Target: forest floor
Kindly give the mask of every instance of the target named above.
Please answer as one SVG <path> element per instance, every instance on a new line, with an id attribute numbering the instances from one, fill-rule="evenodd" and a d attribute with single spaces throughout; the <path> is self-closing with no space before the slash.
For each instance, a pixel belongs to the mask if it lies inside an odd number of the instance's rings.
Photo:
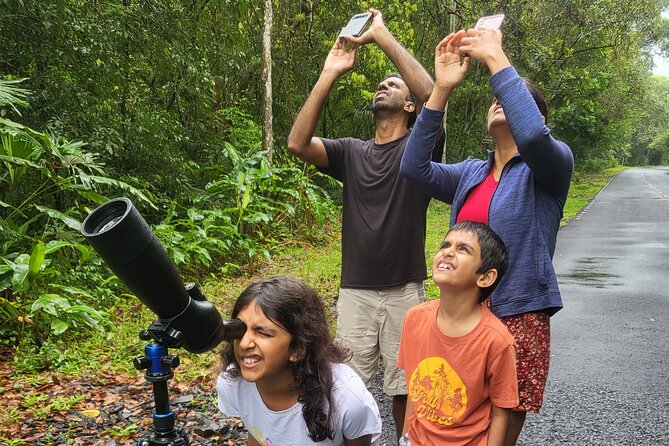
<path id="1" fill-rule="evenodd" d="M 153 432 L 151 414 L 153 410 L 152 388 L 150 384 L 124 371 L 102 371 L 92 374 L 86 373 L 76 377 L 60 377 L 56 374 L 45 372 L 29 377 L 16 378 L 13 374 L 9 349 L 0 351 L 0 401 L 4 413 L 0 419 L 0 442 L 3 446 L 52 445 L 104 445 L 109 446 L 134 444 Z M 213 376 L 210 382 L 169 381 L 170 402 L 177 418 L 177 425 L 185 427 L 192 446 L 239 445 L 247 444 L 242 422 L 227 419 L 218 411 L 212 398 L 212 393 L 215 383 Z"/>
<path id="2" fill-rule="evenodd" d="M 92 341 L 75 346 L 61 345 L 64 354 L 73 357 L 66 369 L 58 368 L 32 373 L 17 372 L 15 350 L 7 347 L 0 347 L 0 446 L 100 445 L 133 445 L 153 432 L 151 415 L 154 403 L 151 385 L 143 379 L 141 374 L 130 367 L 131 358 L 140 354 L 139 344 L 122 344 L 117 340 L 135 336 L 138 316 L 134 314 L 128 317 L 134 324 L 117 325 L 116 332 L 109 335 L 106 341 Z M 175 378 L 168 381 L 170 402 L 177 419 L 177 425 L 185 428 L 192 446 L 246 445 L 246 432 L 240 420 L 226 418 L 217 410 L 215 397 L 216 359 L 215 354 L 193 355 L 179 351 L 183 364 L 175 370 Z M 289 275 L 300 278 L 316 288 L 322 296 L 331 321 L 337 319 L 334 310 L 341 257 L 339 234 L 335 227 L 322 246 L 313 246 L 299 243 L 271 261 L 254 269 L 253 274 L 226 281 L 213 280 L 203 286 L 205 293 L 226 315 L 234 296 L 253 280 L 276 275 Z M 565 212 L 565 221 L 573 217 L 601 188 L 615 172 L 584 177 L 573 184 Z M 433 202 L 428 212 L 428 232 L 426 242 L 427 260 L 435 253 L 448 226 L 448 206 Z M 427 280 L 426 287 L 428 299 L 437 297 L 436 288 Z M 390 443 L 392 425 L 384 427 L 384 440 Z M 381 406 L 387 405 L 377 388 L 374 393 Z M 382 407 L 382 414 L 389 411 Z"/>

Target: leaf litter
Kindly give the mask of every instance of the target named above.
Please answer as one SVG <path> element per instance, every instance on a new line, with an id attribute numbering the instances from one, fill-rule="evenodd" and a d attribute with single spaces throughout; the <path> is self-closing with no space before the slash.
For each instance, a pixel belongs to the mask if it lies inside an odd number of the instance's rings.
<path id="1" fill-rule="evenodd" d="M 78 377 L 61 377 L 50 371 L 31 376 L 16 376 L 11 366 L 12 351 L 7 348 L 0 350 L 0 443 L 25 446 L 70 445 L 102 446 L 133 445 L 153 432 L 152 416 L 154 405 L 152 386 L 141 377 L 131 376 L 126 372 L 101 370 L 92 375 L 85 373 Z M 191 446 L 233 446 L 246 445 L 246 431 L 240 419 L 226 417 L 217 409 L 215 399 L 215 376 L 204 379 L 200 378 L 192 382 L 177 382 L 173 379 L 168 381 L 170 406 L 176 415 L 176 426 L 183 426 L 189 438 Z"/>

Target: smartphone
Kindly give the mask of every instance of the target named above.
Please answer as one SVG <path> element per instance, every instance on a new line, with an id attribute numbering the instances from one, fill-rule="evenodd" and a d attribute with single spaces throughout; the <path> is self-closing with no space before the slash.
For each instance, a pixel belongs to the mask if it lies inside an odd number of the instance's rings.
<path id="1" fill-rule="evenodd" d="M 475 25 L 475 29 L 489 29 L 498 30 L 501 26 L 504 20 L 505 16 L 504 14 L 496 14 L 498 15 L 485 16 L 480 18 Z"/>
<path id="2" fill-rule="evenodd" d="M 346 26 L 340 31 L 339 37 L 342 37 L 346 35 L 351 35 L 357 37 L 361 35 L 372 21 L 373 15 L 371 12 L 355 14 L 350 20 Z"/>

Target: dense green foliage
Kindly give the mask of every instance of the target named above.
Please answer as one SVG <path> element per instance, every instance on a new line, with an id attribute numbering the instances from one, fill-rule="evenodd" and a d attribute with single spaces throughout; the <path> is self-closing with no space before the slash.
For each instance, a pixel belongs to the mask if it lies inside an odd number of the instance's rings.
<path id="1" fill-rule="evenodd" d="M 640 123 L 634 130 L 632 140 L 624 154 L 628 159 L 628 164 L 635 165 L 651 164 L 656 165 L 669 163 L 669 78 L 663 77 L 657 77 L 652 80 L 648 89 L 646 104 L 639 109 Z"/>
<path id="2" fill-rule="evenodd" d="M 273 71 L 274 146 L 271 166 L 261 148 L 260 114 L 262 99 L 260 48 L 263 14 L 261 2 L 245 0 L 60 1 L 0 0 L 0 86 L 0 337 L 11 344 L 51 336 L 75 336 L 70 326 L 106 330 L 122 289 L 78 234 L 79 223 L 92 208 L 113 196 L 130 195 L 180 269 L 195 278 L 242 273 L 247 266 L 272 255 L 286 241 L 319 239 L 323 225 L 337 217 L 339 186 L 287 154 L 285 140 L 293 120 L 319 74 L 324 58 L 339 30 L 351 14 L 373 6 L 381 10 L 388 28 L 432 72 L 434 45 L 451 29 L 471 26 L 481 14 L 504 11 L 505 47 L 516 68 L 543 89 L 550 107 L 549 127 L 573 148 L 578 170 L 595 170 L 621 163 L 666 163 L 669 152 L 668 80 L 651 78 L 651 49 L 669 50 L 669 26 L 659 13 L 669 6 L 669 0 L 615 0 L 365 1 L 279 0 L 274 2 Z M 380 50 L 371 45 L 361 49 L 354 72 L 340 80 L 321 115 L 317 134 L 328 137 L 373 135 L 370 102 L 379 80 L 394 69 Z M 486 110 L 491 100 L 485 67 L 475 65 L 449 105 L 447 160 L 483 155 L 489 144 L 485 132 Z"/>
<path id="3" fill-rule="evenodd" d="M 104 203 L 110 193 L 131 195 L 139 207 L 158 210 L 151 195 L 127 182 L 114 179 L 107 175 L 97 154 L 85 150 L 83 142 L 72 142 L 52 133 L 42 133 L 7 118 L 0 118 L 0 157 L 3 167 L 0 177 L 0 235 L 0 334 L 5 341 L 22 342 L 26 333 L 41 339 L 62 334 L 72 327 L 88 326 L 99 331 L 107 329 L 111 322 L 105 310 L 114 308 L 118 289 L 94 251 L 79 237 L 80 222 L 95 204 Z M 235 272 L 259 255 L 268 256 L 273 245 L 331 219 L 336 207 L 323 189 L 312 182 L 301 169 L 293 166 L 268 166 L 263 152 L 256 150 L 241 152 L 227 142 L 221 147 L 229 166 L 212 165 L 205 170 L 212 178 L 201 191 L 187 198 L 188 208 L 174 199 L 165 211 L 165 217 L 154 229 L 177 266 L 192 272 Z M 0 109 L 25 107 L 26 90 L 16 87 L 16 82 L 0 80 Z M 252 121 L 242 114 L 237 131 L 257 138 L 258 132 Z"/>
<path id="4" fill-rule="evenodd" d="M 159 200 L 194 196 L 219 172 L 206 169 L 212 165 L 231 166 L 222 145 L 227 142 L 243 153 L 257 149 L 257 136 L 245 129 L 247 118 L 258 128 L 261 103 L 260 64 L 261 1 L 197 1 L 161 0 L 149 2 L 126 0 L 122 2 L 75 0 L 52 2 L 25 0 L 4 2 L 4 12 L 0 17 L 0 73 L 27 78 L 24 87 L 36 92 L 25 124 L 49 129 L 72 140 L 84 140 L 105 162 L 111 175 L 116 178 L 131 176 L 159 191 Z M 573 147 L 579 167 L 584 167 L 610 157 L 610 151 L 629 140 L 631 129 L 640 117 L 633 111 L 647 99 L 652 45 L 666 45 L 667 27 L 659 12 L 669 4 L 666 0 L 567 0 L 415 1 L 387 0 L 378 4 L 391 31 L 432 71 L 433 47 L 449 29 L 471 26 L 478 16 L 495 11 L 505 11 L 505 47 L 517 69 L 544 89 L 552 112 L 551 123 L 556 133 Z M 373 2 L 357 1 L 322 2 L 318 1 L 276 1 L 273 56 L 275 144 L 282 147 L 294 117 L 318 75 L 325 56 L 340 26 L 352 12 L 366 9 Z M 372 135 L 369 102 L 380 78 L 394 68 L 376 47 L 363 48 L 355 72 L 341 80 L 323 112 L 318 132 L 323 136 Z M 485 153 L 484 111 L 490 100 L 485 67 L 476 66 L 451 103 L 449 158 Z M 276 150 L 280 163 L 287 161 L 284 150 Z"/>

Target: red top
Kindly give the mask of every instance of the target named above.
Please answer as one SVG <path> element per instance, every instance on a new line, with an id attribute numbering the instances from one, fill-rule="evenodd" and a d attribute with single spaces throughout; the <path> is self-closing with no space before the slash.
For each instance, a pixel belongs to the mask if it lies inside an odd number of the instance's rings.
<path id="1" fill-rule="evenodd" d="M 483 181 L 469 192 L 461 209 L 457 216 L 456 223 L 468 220 L 488 224 L 488 218 L 490 203 L 493 195 L 499 183 L 494 179 L 493 172 L 493 168 Z"/>

